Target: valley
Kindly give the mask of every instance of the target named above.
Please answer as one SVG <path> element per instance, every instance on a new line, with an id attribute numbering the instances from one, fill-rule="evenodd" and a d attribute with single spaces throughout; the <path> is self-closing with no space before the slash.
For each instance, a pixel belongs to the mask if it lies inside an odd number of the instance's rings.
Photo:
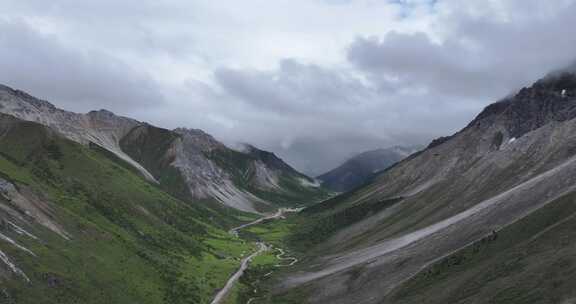
<path id="1" fill-rule="evenodd" d="M 296 258 L 288 257 L 284 257 L 286 254 L 283 249 L 274 247 L 262 241 L 255 242 L 259 250 L 242 259 L 240 268 L 231 276 L 224 287 L 220 290 L 218 292 L 210 304 L 233 303 L 225 301 L 232 289 L 233 289 L 248 267 L 252 260 L 265 252 L 271 251 L 269 252 L 280 251 L 275 257 L 279 263 L 277 264 L 272 264 L 273 267 L 288 267 L 293 265 L 298 261 Z M 284 219 L 287 213 L 291 213 L 298 212 L 302 209 L 292 209 L 282 208 L 272 215 L 265 216 L 251 222 L 233 228 L 228 232 L 236 237 L 239 237 L 241 230 L 260 224 L 266 221 L 272 221 Z M 284 260 L 289 260 L 289 264 L 280 264 Z M 268 276 L 274 273 L 272 270 L 263 276 Z M 252 302 L 257 298 L 249 298 L 248 303 Z"/>
<path id="2" fill-rule="evenodd" d="M 0 304 L 576 304 L 576 35 L 576 0 L 271 0 L 115 0 L 0 0 Z"/>
<path id="3" fill-rule="evenodd" d="M 575 279 L 573 229 L 576 186 L 576 94 L 576 73 L 551 74 L 515 94 L 485 108 L 473 121 L 454 135 L 438 140 L 374 174 L 351 190 L 336 194 L 288 165 L 274 154 L 248 145 L 234 151 L 202 131 L 190 129 L 165 130 L 105 111 L 78 114 L 55 108 L 50 104 L 8 87 L 0 90 L 0 278 L 3 287 L 0 297 L 5 303 L 190 303 L 194 304 L 399 303 L 458 303 L 469 298 L 507 303 L 548 303 L 576 297 L 571 286 Z M 350 168 L 345 166 L 334 172 L 343 177 Z"/>
<path id="4" fill-rule="evenodd" d="M 169 162 L 175 162 L 170 145 L 179 146 L 179 137 L 170 131 L 146 126 L 146 130 L 131 121 L 134 130 L 126 135 L 131 141 L 129 149 L 125 138 L 116 146 L 117 135 L 109 133 L 115 120 L 127 121 L 108 112 L 102 112 L 85 116 L 63 111 L 15 90 L 3 88 L 0 92 L 0 112 L 9 112 L 20 117 L 0 113 L 0 245 L 2 291 L 0 298 L 1 303 L 184 303 L 210 303 L 216 294 L 240 268 L 248 266 L 248 253 L 265 249 L 256 242 L 239 238 L 229 230 L 250 221 L 261 222 L 262 215 L 228 207 L 235 200 L 234 195 L 275 197 L 280 203 L 289 206 L 294 197 L 309 197 L 312 201 L 328 193 L 313 186 L 304 186 L 300 179 L 306 178 L 269 153 L 251 148 L 249 154 L 228 150 L 205 134 L 188 143 L 188 149 L 217 149 L 220 154 L 214 163 L 206 155 L 214 152 L 195 150 L 191 157 L 210 168 L 208 175 L 180 173 Z M 198 198 L 190 190 L 199 182 L 221 187 L 216 196 Z M 281 217 L 287 212 L 296 211 L 290 207 L 262 206 L 267 210 L 277 210 L 271 218 Z M 143 164 L 135 166 L 125 157 L 133 157 Z M 42 118 L 42 110 L 55 118 L 47 121 Z M 242 179 L 233 178 L 235 170 L 242 170 Z M 213 171 L 228 180 L 213 180 Z M 91 134 L 99 134 L 100 142 L 94 142 Z M 232 184 L 235 189 L 232 197 L 227 194 Z M 241 163 L 230 162 L 229 156 Z M 253 198 L 256 203 L 263 199 Z M 99 145 L 105 141 L 112 144 Z"/>

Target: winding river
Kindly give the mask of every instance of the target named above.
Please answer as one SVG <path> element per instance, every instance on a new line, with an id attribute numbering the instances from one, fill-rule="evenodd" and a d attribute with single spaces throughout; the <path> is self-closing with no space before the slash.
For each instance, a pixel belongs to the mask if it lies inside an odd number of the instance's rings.
<path id="1" fill-rule="evenodd" d="M 257 242 L 258 250 L 242 260 L 240 267 L 228 280 L 224 287 L 218 292 L 210 304 L 221 304 L 236 283 L 244 273 L 253 258 L 272 248 L 272 246 L 269 246 L 262 242 Z M 267 220 L 283 218 L 285 213 L 299 212 L 302 209 L 293 209 L 283 208 L 278 210 L 275 214 L 263 217 L 249 223 L 241 225 L 230 230 L 229 233 L 238 237 L 238 231 L 245 228 L 262 223 Z M 291 262 L 287 264 L 276 264 L 275 267 L 286 267 L 291 266 L 298 262 L 298 259 L 291 257 L 284 257 L 286 254 L 284 250 L 280 248 L 276 248 L 280 253 L 275 256 L 280 260 Z M 256 298 L 251 298 L 246 304 L 251 304 Z M 273 273 L 269 273 L 264 276 L 270 276 Z"/>

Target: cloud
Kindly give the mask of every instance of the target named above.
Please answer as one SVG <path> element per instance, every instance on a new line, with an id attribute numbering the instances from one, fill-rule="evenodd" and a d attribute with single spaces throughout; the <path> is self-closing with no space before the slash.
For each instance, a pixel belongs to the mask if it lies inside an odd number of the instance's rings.
<path id="1" fill-rule="evenodd" d="M 276 113 L 306 115 L 306 116 L 322 114 L 337 113 L 343 110 L 348 111 L 352 108 L 362 107 L 370 103 L 375 97 L 371 91 L 359 80 L 348 73 L 324 68 L 320 66 L 311 64 L 304 64 L 292 59 L 286 59 L 281 61 L 277 70 L 269 71 L 226 69 L 220 69 L 214 72 L 219 85 L 231 95 L 239 98 L 245 102 L 261 109 Z"/>
<path id="2" fill-rule="evenodd" d="M 576 0 L 541 1 L 537 0 L 464 1 L 458 0 L 276 0 L 229 1 L 225 0 L 112 1 L 34 0 L 4 0 L 0 5 L 0 81 L 49 100 L 61 107 L 78 111 L 105 108 L 165 127 L 189 126 L 202 129 L 229 143 L 248 142 L 276 152 L 301 169 L 314 174 L 330 169 L 352 154 L 365 150 L 399 144 L 423 144 L 435 137 L 452 133 L 462 127 L 485 106 L 576 58 L 576 38 L 571 31 L 576 25 Z"/>
<path id="3" fill-rule="evenodd" d="M 150 79 L 123 62 L 106 54 L 95 52 L 85 52 L 66 47 L 54 36 L 37 32 L 23 22 L 14 22 L 2 21 L 0 25 L 0 82 L 31 92 L 40 97 L 57 100 L 59 105 L 69 109 L 84 111 L 97 108 L 113 108 L 121 111 L 125 111 L 135 107 L 161 103 L 163 98 L 159 87 Z"/>
<path id="4" fill-rule="evenodd" d="M 576 11 L 574 3 L 570 1 L 545 9 L 536 1 L 520 1 L 510 0 L 497 4 L 472 1 L 468 6 L 458 1 L 417 1 L 413 3 L 398 3 L 403 6 L 424 5 L 434 9 L 436 32 L 424 27 L 419 31 L 402 32 L 393 30 L 381 35 L 360 35 L 347 46 L 346 60 L 352 67 L 342 67 L 306 64 L 294 59 L 282 60 L 275 69 L 264 70 L 223 68 L 214 72 L 217 83 L 231 99 L 238 100 L 244 104 L 244 110 L 274 117 L 273 121 L 266 121 L 266 129 L 278 137 L 263 141 L 312 173 L 327 169 L 337 161 L 359 150 L 399 143 L 407 144 L 424 143 L 433 137 L 451 133 L 462 127 L 483 107 L 534 81 L 551 70 L 565 65 L 576 57 L 576 39 L 569 33 L 576 23 L 572 17 Z M 266 136 L 252 130 L 258 139 Z M 343 2 L 339 5 L 350 5 L 354 2 Z"/>
<path id="5" fill-rule="evenodd" d="M 350 45 L 347 57 L 350 62 L 370 75 L 377 82 L 383 81 L 383 85 L 387 85 L 387 79 L 396 79 L 395 84 L 397 88 L 416 85 L 425 89 L 431 94 L 447 94 L 457 96 L 483 98 L 489 99 L 501 96 L 543 75 L 551 69 L 560 68 L 576 58 L 576 37 L 570 33 L 576 25 L 576 21 L 573 17 L 576 12 L 576 4 L 572 1 L 565 1 L 563 5 L 542 5 L 541 1 L 511 1 L 486 2 L 482 5 L 475 1 L 470 1 L 464 4 L 459 1 L 448 1 L 438 2 L 440 14 L 435 22 L 436 28 L 443 29 L 441 33 L 430 32 L 400 33 L 392 31 L 381 37 L 359 37 Z"/>
<path id="6" fill-rule="evenodd" d="M 281 61 L 275 70 L 253 70 L 221 69 L 216 72 L 217 85 L 222 89 L 223 103 L 236 105 L 238 111 L 234 113 L 224 110 L 220 113 L 237 118 L 236 130 L 245 132 L 265 142 L 264 147 L 274 150 L 308 172 L 316 174 L 329 169 L 343 159 L 363 150 L 396 144 L 418 144 L 452 127 L 466 122 L 472 104 L 474 109 L 477 104 L 459 99 L 460 105 L 455 105 L 455 97 L 438 95 L 437 99 L 418 91 L 394 89 L 385 91 L 359 76 L 352 71 L 301 63 L 293 59 Z M 241 137 L 242 133 L 224 137 L 231 139 Z M 435 112 L 442 111 L 442 115 L 430 115 Z"/>

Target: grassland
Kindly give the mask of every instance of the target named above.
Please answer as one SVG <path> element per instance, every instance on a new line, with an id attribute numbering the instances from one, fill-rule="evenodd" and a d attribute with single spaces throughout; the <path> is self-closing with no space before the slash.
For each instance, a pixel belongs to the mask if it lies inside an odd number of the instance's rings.
<path id="1" fill-rule="evenodd" d="M 277 266 L 284 261 L 278 258 L 280 251 L 276 248 L 286 248 L 286 241 L 291 232 L 294 227 L 294 223 L 289 220 L 279 219 L 273 219 L 265 221 L 257 225 L 251 226 L 239 231 L 241 238 L 253 242 L 265 242 L 270 249 L 253 258 L 248 268 L 238 283 L 228 296 L 225 303 L 230 304 L 243 304 L 252 298 L 258 298 L 257 301 L 262 301 L 270 297 L 269 293 L 271 285 L 275 278 L 283 269 Z"/>

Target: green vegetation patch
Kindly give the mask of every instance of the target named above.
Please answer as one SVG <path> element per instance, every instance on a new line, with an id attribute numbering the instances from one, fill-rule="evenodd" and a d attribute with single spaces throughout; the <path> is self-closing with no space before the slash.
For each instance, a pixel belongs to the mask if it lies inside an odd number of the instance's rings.
<path id="1" fill-rule="evenodd" d="M 297 227 L 294 233 L 290 235 L 288 241 L 291 247 L 304 251 L 324 241 L 341 229 L 351 225 L 371 216 L 401 201 L 401 198 L 372 202 L 368 202 L 339 209 L 334 210 L 326 209 L 333 212 L 314 213 L 306 212 L 301 216 L 296 219 L 295 227 Z M 311 207 L 315 209 L 320 207 Z M 326 204 L 326 202 L 319 205 Z"/>

